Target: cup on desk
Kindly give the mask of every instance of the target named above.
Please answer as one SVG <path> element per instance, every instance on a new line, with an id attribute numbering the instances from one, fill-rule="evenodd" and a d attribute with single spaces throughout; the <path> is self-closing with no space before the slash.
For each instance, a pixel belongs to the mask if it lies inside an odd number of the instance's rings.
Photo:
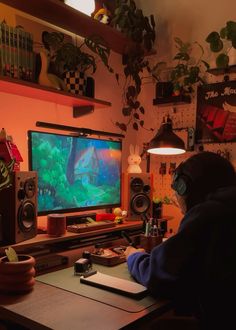
<path id="1" fill-rule="evenodd" d="M 140 246 L 145 249 L 146 252 L 150 253 L 153 248 L 158 245 L 162 243 L 162 236 L 158 235 L 159 236 L 149 236 L 141 235 L 140 238 Z"/>
<path id="2" fill-rule="evenodd" d="M 54 237 L 58 237 L 64 235 L 66 232 L 66 219 L 65 215 L 61 214 L 49 214 L 47 217 L 47 234 L 50 236 Z"/>

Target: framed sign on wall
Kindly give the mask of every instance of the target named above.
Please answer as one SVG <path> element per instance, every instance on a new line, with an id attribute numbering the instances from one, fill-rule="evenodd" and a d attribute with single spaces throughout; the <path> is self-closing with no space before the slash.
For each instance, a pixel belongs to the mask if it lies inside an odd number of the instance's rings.
<path id="1" fill-rule="evenodd" d="M 196 143 L 202 144 L 205 143 L 217 143 L 236 142 L 236 81 L 226 81 L 228 82 L 223 82 L 204 85 L 198 88 L 197 98 L 196 129 Z"/>

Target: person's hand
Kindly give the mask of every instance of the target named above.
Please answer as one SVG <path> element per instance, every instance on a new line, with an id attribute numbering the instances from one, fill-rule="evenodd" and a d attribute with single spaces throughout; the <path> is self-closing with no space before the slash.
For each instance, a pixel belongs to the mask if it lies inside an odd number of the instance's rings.
<path id="1" fill-rule="evenodd" d="M 131 246 L 128 246 L 124 252 L 124 254 L 126 259 L 126 261 L 128 257 L 132 254 L 138 252 L 144 252 L 146 251 L 142 248 L 135 248 Z"/>

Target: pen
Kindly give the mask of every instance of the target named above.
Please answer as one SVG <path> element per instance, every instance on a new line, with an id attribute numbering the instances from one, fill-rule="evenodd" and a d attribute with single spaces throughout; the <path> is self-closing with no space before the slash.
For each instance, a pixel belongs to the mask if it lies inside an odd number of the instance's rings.
<path id="1" fill-rule="evenodd" d="M 125 231 L 121 231 L 121 234 L 124 239 L 128 242 L 130 246 L 135 247 L 136 247 L 131 238 Z"/>

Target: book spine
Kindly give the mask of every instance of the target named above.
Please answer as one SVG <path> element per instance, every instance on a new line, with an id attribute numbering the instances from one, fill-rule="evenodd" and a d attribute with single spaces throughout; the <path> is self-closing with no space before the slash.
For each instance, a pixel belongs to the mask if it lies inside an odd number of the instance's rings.
<path id="1" fill-rule="evenodd" d="M 17 29 L 13 27 L 12 29 L 13 37 L 13 77 L 15 78 L 19 78 L 18 73 L 18 60 L 17 43 Z"/>
<path id="2" fill-rule="evenodd" d="M 3 21 L 1 25 L 2 42 L 2 73 L 5 77 L 6 73 L 6 69 L 5 65 L 6 61 L 6 49 L 5 32 L 5 24 Z"/>
<path id="3" fill-rule="evenodd" d="M 34 60 L 33 43 L 33 36 L 30 32 L 29 37 L 29 67 L 30 77 L 30 81 L 34 81 Z"/>
<path id="4" fill-rule="evenodd" d="M 15 59 L 14 44 L 14 34 L 13 27 L 9 26 L 9 51 L 10 67 L 10 77 L 14 78 L 14 63 Z"/>
<path id="5" fill-rule="evenodd" d="M 27 80 L 26 78 L 26 74 L 27 58 L 27 52 L 26 47 L 27 43 L 26 32 L 24 30 L 20 31 L 22 32 L 22 78 L 23 80 Z"/>
<path id="6" fill-rule="evenodd" d="M 10 49 L 10 30 L 8 25 L 6 23 L 5 26 L 5 50 L 6 48 L 5 55 L 5 74 L 6 76 L 10 76 L 10 66 L 11 62 Z"/>
<path id="7" fill-rule="evenodd" d="M 17 49 L 18 65 L 18 78 L 21 79 L 22 79 L 22 71 L 23 73 L 22 68 L 23 68 L 22 63 L 22 30 L 19 28 L 17 28 Z"/>

